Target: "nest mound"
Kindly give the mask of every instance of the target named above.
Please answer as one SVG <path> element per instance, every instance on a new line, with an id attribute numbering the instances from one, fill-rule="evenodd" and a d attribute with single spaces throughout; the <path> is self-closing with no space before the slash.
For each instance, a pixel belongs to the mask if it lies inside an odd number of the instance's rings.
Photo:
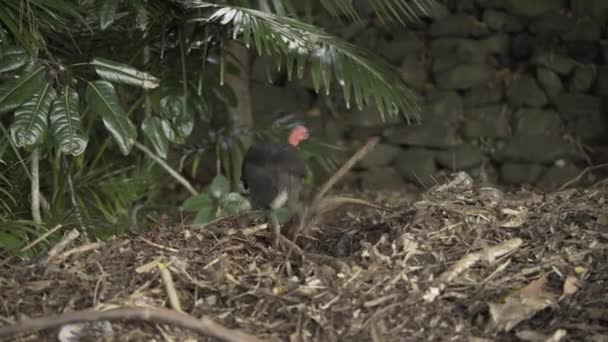
<path id="1" fill-rule="evenodd" d="M 173 289 L 182 311 L 194 317 L 207 317 L 229 329 L 237 329 L 265 341 L 546 341 L 608 341 L 608 183 L 590 188 L 545 194 L 526 191 L 504 194 L 495 189 L 441 187 L 425 194 L 422 199 L 391 212 L 351 207 L 332 212 L 296 241 L 304 251 L 321 255 L 330 262 L 320 262 L 299 254 L 273 250 L 270 234 L 264 225 L 237 228 L 235 220 L 229 219 L 204 227 L 176 225 L 160 226 L 140 236 L 121 236 L 44 266 L 9 263 L 0 269 L 0 330 L 26 317 L 34 318 L 85 309 L 104 310 L 119 307 L 170 307 L 167 288 Z M 100 334 L 109 341 L 210 340 L 207 336 L 178 326 L 137 320 L 106 322 L 103 329 L 93 329 L 96 325 L 80 325 L 85 336 L 98 341 Z M 57 340 L 59 329 L 55 328 L 13 337 L 15 341 Z M 377 194 L 374 198 L 394 207 L 394 201 Z M 161 271 L 165 265 L 173 280 L 168 284 Z"/>

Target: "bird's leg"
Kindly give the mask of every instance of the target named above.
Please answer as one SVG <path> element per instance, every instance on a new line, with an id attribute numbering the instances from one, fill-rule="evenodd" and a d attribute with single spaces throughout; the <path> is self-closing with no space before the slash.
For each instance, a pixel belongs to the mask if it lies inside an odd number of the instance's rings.
<path id="1" fill-rule="evenodd" d="M 279 244 L 280 240 L 280 225 L 277 217 L 273 210 L 268 210 L 267 209 L 266 214 L 270 223 L 272 227 L 275 241 L 274 242 L 274 249 L 278 249 Z"/>

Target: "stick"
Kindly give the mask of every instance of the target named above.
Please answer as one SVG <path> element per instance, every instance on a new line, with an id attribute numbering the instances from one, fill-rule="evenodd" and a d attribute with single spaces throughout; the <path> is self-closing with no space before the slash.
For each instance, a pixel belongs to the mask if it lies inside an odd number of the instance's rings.
<path id="1" fill-rule="evenodd" d="M 36 239 L 32 242 L 22 248 L 20 251 L 22 253 L 30 249 L 55 232 L 63 226 L 59 224 L 54 227 Z"/>
<path id="2" fill-rule="evenodd" d="M 101 246 L 101 242 L 96 242 L 94 243 L 90 243 L 70 249 L 56 256 L 53 260 L 54 262 L 58 262 L 62 261 L 66 259 L 70 256 L 74 254 L 82 253 L 97 249 Z"/>
<path id="3" fill-rule="evenodd" d="M 80 236 L 80 231 L 73 229 L 65 235 L 47 254 L 46 258 L 42 260 L 41 265 L 45 265 L 53 258 L 58 254 L 65 250 L 69 244 Z"/>
<path id="4" fill-rule="evenodd" d="M 134 146 L 145 154 L 152 159 L 162 167 L 175 179 L 180 183 L 193 195 L 198 195 L 198 193 L 190 183 L 190 182 L 183 177 L 162 159 L 152 152 L 147 147 L 136 141 L 134 141 Z"/>
<path id="5" fill-rule="evenodd" d="M 212 321 L 210 318 L 206 317 L 199 319 L 183 313 L 160 308 L 127 307 L 104 311 L 86 310 L 70 312 L 58 315 L 25 320 L 19 323 L 3 327 L 0 327 L 0 339 L 19 334 L 31 333 L 68 324 L 80 322 L 111 321 L 127 321 L 140 320 L 160 324 L 170 324 L 189 329 L 209 337 L 215 338 L 221 341 L 232 342 L 260 342 L 263 341 L 254 336 L 238 330 L 232 330 Z"/>
<path id="6" fill-rule="evenodd" d="M 151 241 L 141 236 L 138 238 L 145 243 L 162 250 L 175 253 L 179 252 L 179 250 L 169 247 L 158 244 Z"/>
<path id="7" fill-rule="evenodd" d="M 332 188 L 335 183 L 339 180 L 360 160 L 364 157 L 376 146 L 379 141 L 379 137 L 373 137 L 368 140 L 364 146 L 360 149 L 341 167 L 337 171 L 322 187 L 317 193 L 313 200 L 312 204 L 313 206 L 323 198 L 326 193 Z"/>
<path id="8" fill-rule="evenodd" d="M 36 147 L 31 154 L 31 172 L 32 176 L 31 185 L 31 206 L 32 218 L 35 223 L 40 224 L 42 223 L 42 220 L 40 210 L 40 190 L 39 167 L 39 151 Z"/>
<path id="9" fill-rule="evenodd" d="M 561 191 L 565 189 L 571 185 L 577 182 L 587 173 L 601 168 L 608 167 L 608 163 L 604 163 L 604 164 L 595 165 L 595 166 L 588 167 L 585 169 L 575 177 L 561 186 L 557 191 Z"/>
<path id="10" fill-rule="evenodd" d="M 174 284 L 170 271 L 167 268 L 163 263 L 159 262 L 156 266 L 157 266 L 164 284 L 171 307 L 175 310 L 179 312 L 183 312 L 180 303 L 178 295 L 176 290 Z"/>

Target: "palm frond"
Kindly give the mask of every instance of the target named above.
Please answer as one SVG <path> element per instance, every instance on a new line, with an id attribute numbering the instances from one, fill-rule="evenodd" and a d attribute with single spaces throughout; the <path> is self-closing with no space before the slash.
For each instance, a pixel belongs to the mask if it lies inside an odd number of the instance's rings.
<path id="1" fill-rule="evenodd" d="M 215 5 L 198 1 L 187 1 L 191 8 L 210 8 L 214 10 L 209 16 L 192 20 L 229 27 L 230 36 L 234 39 L 241 37 L 247 47 L 254 45 L 259 55 L 265 54 L 278 58 L 278 68 L 285 66 L 290 81 L 295 68 L 298 78 L 302 78 L 306 68 L 309 64 L 315 89 L 318 93 L 322 84 L 328 94 L 333 82 L 337 80 L 343 91 L 344 99 L 349 109 L 352 99 L 361 110 L 374 100 L 383 119 L 386 114 L 394 115 L 401 111 L 409 120 L 409 114 L 417 115 L 420 111 L 415 95 L 402 81 L 392 67 L 353 45 L 345 42 L 328 34 L 319 28 L 288 17 L 283 17 L 246 8 Z"/>
<path id="2" fill-rule="evenodd" d="M 0 0 L 0 31 L 3 26 L 11 34 L 16 42 L 31 53 L 41 48 L 45 48 L 45 37 L 50 33 L 58 31 L 67 31 L 76 22 L 83 23 L 83 19 L 86 12 L 78 3 L 68 0 L 55 0 L 51 1 L 33 0 L 28 1 L 16 0 Z"/>
<path id="3" fill-rule="evenodd" d="M 366 0 L 367 4 L 383 22 L 397 22 L 406 27 L 408 22 L 413 22 L 419 19 L 423 15 L 429 15 L 437 4 L 437 0 Z M 352 0 L 321 0 L 320 3 L 327 11 L 330 15 L 335 16 L 343 15 L 352 20 L 356 21 L 360 20 L 359 14 Z M 291 0 L 286 1 L 291 3 Z"/>

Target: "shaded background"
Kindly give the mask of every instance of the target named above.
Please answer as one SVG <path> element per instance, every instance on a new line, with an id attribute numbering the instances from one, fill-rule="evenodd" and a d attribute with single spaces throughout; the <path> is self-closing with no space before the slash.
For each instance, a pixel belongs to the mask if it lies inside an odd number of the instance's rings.
<path id="1" fill-rule="evenodd" d="M 408 126 L 403 118 L 389 118 L 383 123 L 375 108 L 348 110 L 337 100 L 331 109 L 323 109 L 327 97 L 315 94 L 311 81 L 287 82 L 285 72 L 277 70 L 272 61 L 264 57 L 252 59 L 250 71 L 251 108 L 256 121 L 285 114 L 295 114 L 315 130 L 316 135 L 342 146 L 356 146 L 370 136 L 382 135 L 382 143 L 361 163 L 357 172 L 347 179 L 349 183 L 369 190 L 422 190 L 442 181 L 454 170 L 465 170 L 482 183 L 509 186 L 533 185 L 548 190 L 567 182 L 589 165 L 608 162 L 608 117 L 605 103 L 608 91 L 608 49 L 606 24 L 608 1 L 521 0 L 442 0 L 432 17 L 410 24 L 408 30 L 396 24 L 385 26 L 364 1 L 355 1 L 363 16 L 360 23 L 345 23 L 313 8 L 312 19 L 329 32 L 378 54 L 396 67 L 401 76 L 422 97 L 422 121 Z M 597 175 L 589 174 L 582 183 L 592 183 Z"/>

